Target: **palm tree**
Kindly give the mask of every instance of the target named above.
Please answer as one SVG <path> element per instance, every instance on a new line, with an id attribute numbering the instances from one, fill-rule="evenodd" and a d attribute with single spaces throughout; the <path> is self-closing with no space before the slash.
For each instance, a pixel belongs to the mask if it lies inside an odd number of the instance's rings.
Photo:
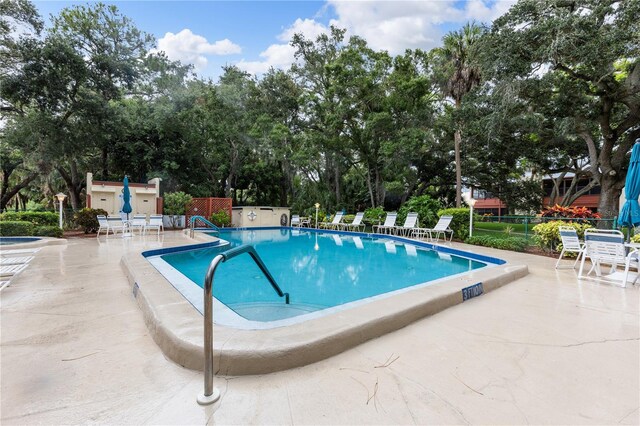
<path id="1" fill-rule="evenodd" d="M 443 90 L 446 96 L 453 98 L 456 108 L 460 108 L 463 97 L 481 82 L 480 68 L 475 64 L 475 50 L 474 46 L 484 33 L 484 29 L 474 22 L 464 24 L 462 30 L 450 32 L 443 37 L 443 47 L 437 49 L 436 54 L 440 57 L 446 76 L 446 80 L 443 84 Z M 461 148 L 461 126 L 456 126 L 454 135 L 456 178 L 456 207 L 461 207 L 461 189 L 462 185 L 460 152 Z"/>

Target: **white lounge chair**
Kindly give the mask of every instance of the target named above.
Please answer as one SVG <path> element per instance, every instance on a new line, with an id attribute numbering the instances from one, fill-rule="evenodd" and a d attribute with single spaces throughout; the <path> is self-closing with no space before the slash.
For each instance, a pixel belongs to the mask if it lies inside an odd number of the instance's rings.
<path id="1" fill-rule="evenodd" d="M 398 235 L 405 236 L 412 235 L 413 231 L 417 226 L 418 222 L 418 213 L 412 212 L 408 212 L 407 216 L 403 225 L 394 227 L 394 232 Z"/>
<path id="2" fill-rule="evenodd" d="M 580 242 L 577 232 L 574 228 L 566 226 L 560 226 L 559 231 L 562 242 L 563 248 L 555 266 L 556 269 L 560 269 L 559 266 L 560 262 L 565 254 L 566 253 L 577 253 L 577 257 L 572 267 L 574 269 L 584 254 L 584 243 Z"/>
<path id="3" fill-rule="evenodd" d="M 164 232 L 163 221 L 163 216 L 161 215 L 150 215 L 149 223 L 145 225 L 145 234 L 147 230 L 157 230 L 157 233 L 159 237 L 160 231 Z"/>
<path id="4" fill-rule="evenodd" d="M 25 269 L 29 265 L 25 264 L 20 264 L 18 265 L 4 265 L 0 266 L 0 277 L 11 277 L 17 274 Z"/>
<path id="5" fill-rule="evenodd" d="M 348 230 L 354 230 L 359 231 L 361 227 L 364 232 L 364 230 L 366 225 L 362 223 L 362 221 L 364 217 L 364 212 L 358 212 L 355 216 L 352 222 L 353 223 L 344 223 L 337 225 L 339 226 L 343 229 Z"/>
<path id="6" fill-rule="evenodd" d="M 30 261 L 34 259 L 34 256 L 24 256 L 20 257 L 4 257 L 0 258 L 0 265 L 15 265 L 26 264 L 30 262 Z"/>
<path id="7" fill-rule="evenodd" d="M 427 235 L 431 241 L 438 241 L 442 234 L 444 241 L 447 241 L 447 234 L 449 234 L 449 242 L 452 240 L 454 231 L 449 227 L 453 217 L 448 215 L 440 217 L 436 225 L 432 228 L 416 228 L 413 232 L 413 236 L 417 238 Z"/>
<path id="8" fill-rule="evenodd" d="M 392 230 L 395 229 L 395 224 L 397 217 L 397 212 L 388 212 L 384 222 L 382 225 L 373 225 L 373 232 L 376 233 L 386 234 L 391 233 Z"/>
<path id="9" fill-rule="evenodd" d="M 321 229 L 322 228 L 331 229 L 336 229 L 340 226 L 342 218 L 343 218 L 343 213 L 341 212 L 336 212 L 336 213 L 333 218 L 332 222 L 324 222 L 320 224 Z"/>
<path id="10" fill-rule="evenodd" d="M 294 227 L 299 227 L 301 226 L 301 222 L 300 217 L 299 215 L 292 215 L 291 218 L 291 226 Z"/>
<path id="11" fill-rule="evenodd" d="M 590 273 L 595 272 L 598 279 L 603 279 L 621 284 L 624 287 L 629 280 L 629 269 L 634 268 L 638 271 L 640 264 L 640 253 L 637 248 L 632 250 L 627 255 L 627 248 L 624 243 L 624 236 L 620 231 L 614 230 L 597 230 L 587 229 L 585 232 L 585 249 L 578 275 L 579 279 L 588 277 Z M 585 276 L 583 274 L 585 261 L 587 257 L 591 260 L 592 266 Z M 602 265 L 610 265 L 611 269 L 607 275 L 602 275 Z M 624 264 L 625 268 L 622 274 L 617 271 L 617 267 Z M 636 273 L 633 281 L 633 285 L 637 281 L 640 273 Z"/>
<path id="12" fill-rule="evenodd" d="M 145 229 L 147 225 L 146 216 L 146 214 L 136 214 L 131 221 L 130 225 L 130 229 L 134 232 L 137 228 L 138 229 L 141 236 L 145 231 Z"/>
<path id="13" fill-rule="evenodd" d="M 35 248 L 33 249 L 24 249 L 0 250 L 0 257 L 12 256 L 17 255 L 34 254 L 41 250 L 41 248 Z"/>

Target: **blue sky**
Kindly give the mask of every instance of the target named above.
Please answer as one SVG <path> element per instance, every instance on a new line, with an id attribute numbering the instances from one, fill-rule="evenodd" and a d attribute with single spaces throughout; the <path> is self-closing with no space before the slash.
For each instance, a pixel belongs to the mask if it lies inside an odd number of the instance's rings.
<path id="1" fill-rule="evenodd" d="M 293 49 L 287 44 L 293 34 L 301 32 L 313 39 L 333 24 L 347 29 L 348 33 L 364 37 L 373 48 L 386 50 L 393 54 L 402 53 L 407 47 L 429 49 L 440 44 L 441 36 L 470 20 L 488 23 L 505 12 L 513 4 L 513 0 L 432 0 L 410 1 L 397 0 L 377 1 L 360 0 L 292 1 L 103 1 L 108 4 L 115 4 L 123 14 L 131 18 L 139 28 L 154 35 L 158 41 L 158 48 L 165 51 L 170 58 L 193 64 L 197 73 L 203 76 L 218 77 L 222 65 L 234 64 L 245 70 L 258 75 L 271 67 L 286 68 L 293 62 Z M 57 14 L 62 8 L 88 2 L 58 1 L 34 1 L 35 5 L 49 23 L 49 14 Z"/>

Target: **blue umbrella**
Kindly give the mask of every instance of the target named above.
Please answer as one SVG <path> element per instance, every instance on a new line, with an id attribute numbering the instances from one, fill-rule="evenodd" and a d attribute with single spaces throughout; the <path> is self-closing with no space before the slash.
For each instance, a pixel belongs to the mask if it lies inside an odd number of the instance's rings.
<path id="1" fill-rule="evenodd" d="M 625 185 L 625 193 L 626 201 L 621 210 L 619 216 L 619 225 L 625 227 L 632 227 L 640 225 L 640 204 L 637 202 L 640 195 L 640 139 L 637 139 L 632 151 L 629 167 L 627 173 Z"/>
<path id="2" fill-rule="evenodd" d="M 123 182 L 123 203 L 122 212 L 126 213 L 127 215 L 127 220 L 129 219 L 129 215 L 132 211 L 132 207 L 130 203 L 131 196 L 129 186 L 129 181 L 127 176 L 125 175 Z"/>

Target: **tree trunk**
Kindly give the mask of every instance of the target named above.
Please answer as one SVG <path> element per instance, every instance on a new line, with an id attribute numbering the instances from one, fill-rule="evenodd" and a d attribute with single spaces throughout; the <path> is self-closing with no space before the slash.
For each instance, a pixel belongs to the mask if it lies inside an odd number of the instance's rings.
<path id="1" fill-rule="evenodd" d="M 22 189 L 31 183 L 38 176 L 38 172 L 33 172 L 24 179 L 19 183 L 13 187 L 9 189 L 5 186 L 3 188 L 4 192 L 0 198 L 0 211 L 4 211 L 6 209 L 7 205 L 12 198 Z M 6 181 L 3 185 L 7 185 Z"/>
<path id="2" fill-rule="evenodd" d="M 455 159 L 456 177 L 456 207 L 460 209 L 462 200 L 461 199 L 462 188 L 461 169 L 461 130 L 456 130 L 454 134 Z"/>
<path id="3" fill-rule="evenodd" d="M 73 210 L 78 210 L 81 206 L 81 192 L 83 188 L 83 182 L 80 178 L 77 171 L 77 166 L 73 159 L 70 163 L 70 171 L 69 173 L 60 166 L 55 168 L 59 173 L 65 182 L 69 193 L 69 202 Z"/>
<path id="4" fill-rule="evenodd" d="M 600 201 L 599 199 L 598 212 L 604 218 L 611 218 L 617 216 L 619 212 L 619 199 L 625 183 L 624 179 L 620 180 L 618 174 L 613 175 L 603 174 L 600 181 L 601 188 Z M 610 227 L 610 224 L 607 223 L 602 226 Z"/>
<path id="5" fill-rule="evenodd" d="M 279 202 L 281 207 L 285 207 L 288 205 L 287 200 L 287 192 L 288 180 L 287 175 L 283 161 L 278 161 L 280 171 L 281 175 L 280 180 L 279 196 L 280 200 Z"/>

